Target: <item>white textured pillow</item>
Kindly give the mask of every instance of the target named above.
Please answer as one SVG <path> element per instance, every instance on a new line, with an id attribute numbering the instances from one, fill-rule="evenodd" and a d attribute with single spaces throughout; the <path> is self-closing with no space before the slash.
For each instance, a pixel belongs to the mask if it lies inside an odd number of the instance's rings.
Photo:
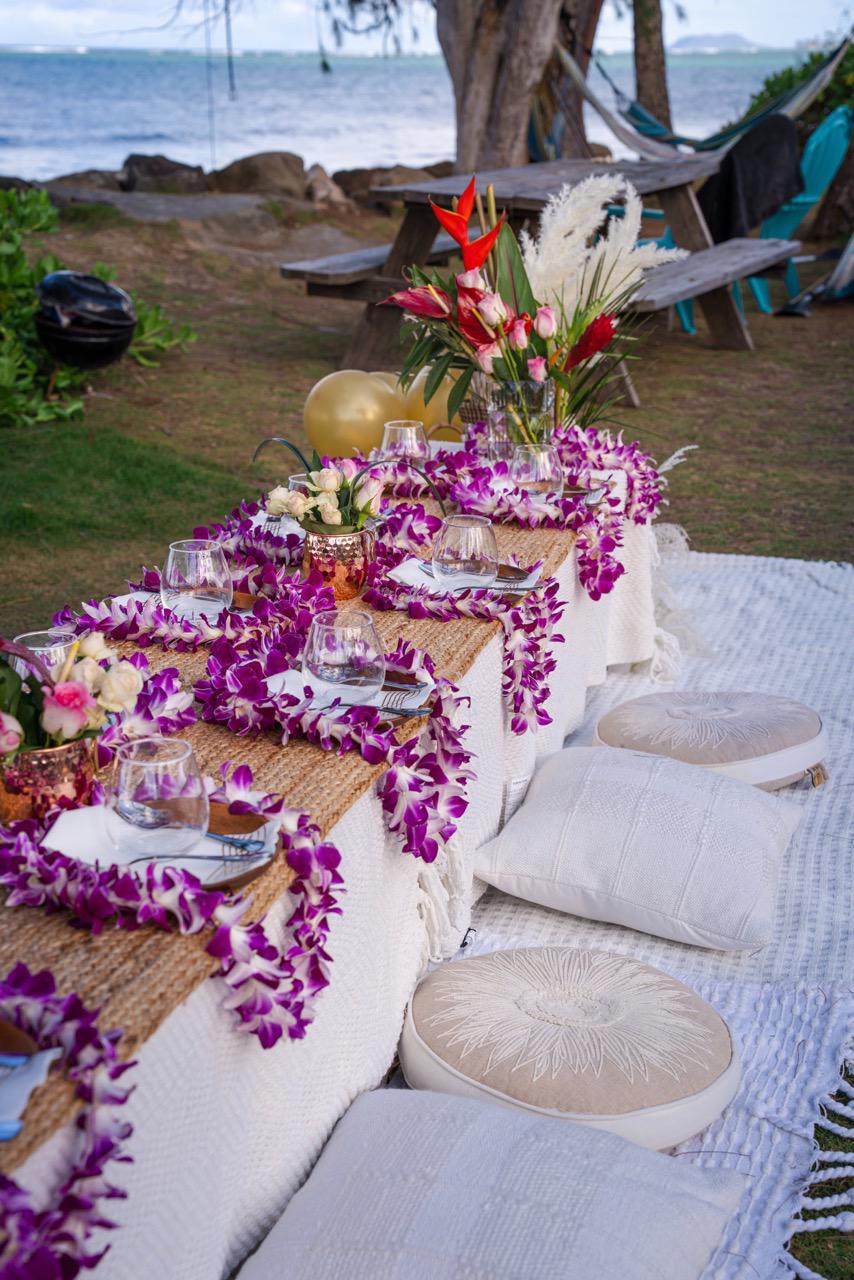
<path id="1" fill-rule="evenodd" d="M 499 835 L 476 853 L 475 874 L 490 884 L 517 897 L 586 918 L 611 922 L 689 944 L 725 950 L 755 949 L 771 939 L 777 874 L 781 857 L 800 820 L 800 808 L 745 784 L 682 762 L 621 749 L 569 748 L 549 758 L 535 775 L 523 804 Z"/>
<path id="2" fill-rule="evenodd" d="M 389 1089 L 361 1096 L 339 1123 L 310 1176 L 255 1255 L 242 1268 L 239 1280 L 533 1280 L 698 1280 L 740 1199 L 744 1178 L 729 1171 L 703 1168 L 637 1147 L 616 1136 L 449 1095 Z"/>

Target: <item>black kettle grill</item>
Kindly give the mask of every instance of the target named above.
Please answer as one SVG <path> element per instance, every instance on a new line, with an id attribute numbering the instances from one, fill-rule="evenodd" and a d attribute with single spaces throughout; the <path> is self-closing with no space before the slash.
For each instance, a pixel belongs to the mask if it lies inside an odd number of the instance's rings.
<path id="1" fill-rule="evenodd" d="M 85 369 L 94 369 L 108 365 L 121 357 L 132 341 L 137 321 L 137 317 L 131 298 L 123 290 L 92 275 L 63 270 L 50 273 L 36 287 L 40 305 L 35 317 L 35 326 L 41 342 L 57 362 Z"/>

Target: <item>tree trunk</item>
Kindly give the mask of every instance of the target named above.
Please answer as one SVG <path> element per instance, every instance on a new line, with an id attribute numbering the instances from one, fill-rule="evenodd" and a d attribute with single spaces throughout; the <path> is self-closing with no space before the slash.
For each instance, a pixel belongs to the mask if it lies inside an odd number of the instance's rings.
<path id="1" fill-rule="evenodd" d="M 527 162 L 527 128 L 533 97 L 554 47 L 562 0 L 436 0 L 438 39 L 446 60 L 455 93 L 457 136 L 456 171 L 463 172 L 520 165 Z"/>
<path id="2" fill-rule="evenodd" d="M 670 106 L 666 75 L 666 64 L 663 37 L 661 0 L 633 0 L 634 54 L 637 101 L 669 129 L 671 125 Z"/>
<path id="3" fill-rule="evenodd" d="M 587 140 L 583 114 L 584 101 L 581 94 L 567 80 L 566 73 L 559 58 L 554 53 L 548 62 L 541 87 L 541 96 L 551 114 L 558 112 L 565 118 L 562 135 L 558 141 L 560 155 L 564 157 L 590 157 L 591 149 Z M 558 40 L 574 59 L 584 74 L 588 73 L 592 48 L 604 0 L 563 0 L 558 22 Z"/>
<path id="4" fill-rule="evenodd" d="M 850 145 L 845 158 L 828 190 L 819 205 L 813 222 L 806 227 L 806 236 L 801 237 L 824 241 L 843 240 L 850 236 L 854 223 L 854 145 Z"/>

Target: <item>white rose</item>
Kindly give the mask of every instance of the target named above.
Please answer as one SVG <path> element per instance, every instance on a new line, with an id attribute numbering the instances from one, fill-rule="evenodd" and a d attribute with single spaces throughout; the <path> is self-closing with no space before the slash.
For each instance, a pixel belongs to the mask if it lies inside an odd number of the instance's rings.
<path id="1" fill-rule="evenodd" d="M 287 502 L 290 492 L 285 486 L 276 486 L 267 496 L 267 503 L 266 510 L 268 515 L 273 516 L 280 516 L 287 513 Z"/>
<path id="2" fill-rule="evenodd" d="M 340 525 L 342 522 L 342 516 L 336 505 L 335 507 L 322 502 L 319 507 L 320 517 L 322 523 L 332 525 Z"/>
<path id="3" fill-rule="evenodd" d="M 360 483 L 356 491 L 355 498 L 356 509 L 374 516 L 379 513 L 384 487 L 382 482 L 379 478 L 367 476 Z"/>
<path id="4" fill-rule="evenodd" d="M 309 476 L 314 488 L 321 493 L 335 493 L 341 486 L 343 479 L 342 473 L 336 467 L 329 467 L 316 471 L 310 472 Z"/>
<path id="5" fill-rule="evenodd" d="M 292 491 L 288 493 L 288 498 L 285 507 L 285 513 L 297 520 L 302 520 L 314 505 L 316 499 L 298 491 Z"/>
<path id="6" fill-rule="evenodd" d="M 91 631 L 80 639 L 79 643 L 78 652 L 81 657 L 91 658 L 98 662 L 104 659 L 113 659 L 116 652 L 106 645 L 103 634 L 97 631 Z"/>
<path id="7" fill-rule="evenodd" d="M 92 692 L 96 692 L 100 687 L 106 672 L 93 657 L 87 656 L 74 663 L 70 671 L 68 679 L 84 683 Z"/>
<path id="8" fill-rule="evenodd" d="M 104 673 L 98 694 L 98 702 L 107 711 L 118 712 L 123 710 L 129 712 L 134 709 L 138 695 L 142 689 L 143 681 L 141 673 L 130 662 L 120 661 Z"/>

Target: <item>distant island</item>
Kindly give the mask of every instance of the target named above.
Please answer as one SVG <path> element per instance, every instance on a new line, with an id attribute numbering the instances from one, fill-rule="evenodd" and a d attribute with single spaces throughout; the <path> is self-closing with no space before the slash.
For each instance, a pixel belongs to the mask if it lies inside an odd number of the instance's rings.
<path id="1" fill-rule="evenodd" d="M 758 52 L 767 47 L 748 40 L 740 34 L 734 33 L 687 35 L 681 37 L 668 47 L 670 53 L 688 53 L 744 52 L 749 53 Z"/>

